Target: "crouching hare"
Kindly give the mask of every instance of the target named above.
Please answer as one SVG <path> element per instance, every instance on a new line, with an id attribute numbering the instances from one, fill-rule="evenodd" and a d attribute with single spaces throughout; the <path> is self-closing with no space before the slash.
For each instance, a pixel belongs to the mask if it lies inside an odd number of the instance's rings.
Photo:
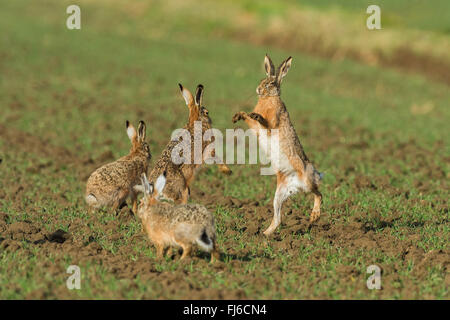
<path id="1" fill-rule="evenodd" d="M 139 205 L 137 214 L 141 221 L 150 241 L 156 246 L 158 259 L 163 257 L 166 247 L 182 248 L 183 252 L 181 258 L 182 259 L 190 255 L 192 248 L 196 245 L 202 250 L 211 253 L 211 263 L 219 258 L 219 253 L 216 243 L 216 237 L 214 217 L 204 206 L 196 204 L 183 204 L 177 205 L 170 202 L 160 202 L 157 198 L 161 195 L 166 183 L 166 171 L 158 177 L 154 185 L 148 181 L 145 174 L 142 175 L 142 184 L 144 191 L 144 195 Z"/>
<path id="2" fill-rule="evenodd" d="M 138 191 L 135 187 L 140 181 L 141 174 L 147 172 L 148 168 L 148 164 L 151 158 L 151 154 L 149 146 L 145 141 L 146 133 L 146 124 L 142 121 L 139 122 L 138 131 L 126 120 L 126 130 L 132 145 L 130 152 L 127 156 L 122 157 L 114 162 L 104 165 L 93 172 L 87 182 L 85 197 L 87 203 L 91 210 L 103 207 L 111 207 L 115 212 L 130 196 L 132 200 L 132 210 L 135 215 L 137 211 L 137 199 Z"/>

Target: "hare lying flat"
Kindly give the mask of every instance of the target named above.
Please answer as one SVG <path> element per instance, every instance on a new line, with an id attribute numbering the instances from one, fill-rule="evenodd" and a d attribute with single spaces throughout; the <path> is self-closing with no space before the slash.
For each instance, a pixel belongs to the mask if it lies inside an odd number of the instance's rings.
<path id="1" fill-rule="evenodd" d="M 191 150 L 191 163 L 175 164 L 172 160 L 172 152 L 180 141 L 170 141 L 155 164 L 149 176 L 150 181 L 153 182 L 165 171 L 167 175 L 167 185 L 162 195 L 163 198 L 171 200 L 177 203 L 181 203 L 186 204 L 189 197 L 189 189 L 190 185 L 194 179 L 197 170 L 198 170 L 202 164 L 194 163 L 194 125 L 197 120 L 201 122 L 202 137 L 206 130 L 211 129 L 212 122 L 207 109 L 202 105 L 204 88 L 201 84 L 197 86 L 195 98 L 188 89 L 179 84 L 181 93 L 189 109 L 189 118 L 188 123 L 183 127 L 190 132 L 191 139 L 188 143 Z M 231 174 L 231 170 L 224 164 L 219 164 L 219 170 L 226 174 Z M 210 155 L 203 154 L 203 161 L 209 156 L 214 157 L 214 154 Z M 202 153 L 207 146 L 205 143 L 202 143 Z"/>
<path id="2" fill-rule="evenodd" d="M 264 234 L 268 235 L 272 234 L 281 222 L 281 208 L 284 201 L 300 190 L 314 193 L 314 206 L 310 218 L 311 223 L 319 219 L 322 195 L 319 191 L 319 186 L 322 174 L 317 171 L 306 155 L 300 142 L 294 127 L 291 122 L 288 111 L 280 97 L 281 91 L 280 86 L 291 65 L 292 57 L 287 58 L 276 71 L 270 58 L 266 54 L 264 62 L 267 77 L 261 81 L 256 90 L 258 97 L 258 101 L 252 113 L 248 114 L 242 111 L 235 114 L 232 120 L 234 123 L 240 120 L 244 120 L 250 128 L 255 130 L 259 140 L 259 147 L 271 146 L 270 152 L 266 150 L 267 156 L 276 172 L 277 178 L 277 187 L 274 199 L 274 214 L 272 222 Z"/>
<path id="3" fill-rule="evenodd" d="M 141 200 L 138 210 L 138 217 L 142 220 L 143 227 L 152 243 L 156 246 L 157 251 L 157 255 L 160 259 L 164 254 L 165 247 L 170 247 L 182 248 L 183 252 L 181 259 L 183 259 L 191 253 L 193 247 L 197 246 L 204 251 L 211 252 L 211 263 L 220 256 L 217 249 L 214 219 L 213 215 L 203 206 L 196 204 L 187 204 L 177 205 L 167 202 L 159 202 L 158 198 L 164 188 L 166 181 L 165 171 L 156 181 L 155 185 L 149 182 L 143 173 L 142 184 L 144 188 L 144 196 Z"/>
<path id="4" fill-rule="evenodd" d="M 135 215 L 137 211 L 137 192 L 133 187 L 140 182 L 141 173 L 146 173 L 148 169 L 148 164 L 151 158 L 150 146 L 145 142 L 146 128 L 144 121 L 140 121 L 138 131 L 126 120 L 126 130 L 132 145 L 130 153 L 114 162 L 105 165 L 99 168 L 92 173 L 87 182 L 85 197 L 86 202 L 90 208 L 112 207 L 113 210 L 117 210 L 122 203 L 130 196 L 132 200 L 132 210 Z"/>

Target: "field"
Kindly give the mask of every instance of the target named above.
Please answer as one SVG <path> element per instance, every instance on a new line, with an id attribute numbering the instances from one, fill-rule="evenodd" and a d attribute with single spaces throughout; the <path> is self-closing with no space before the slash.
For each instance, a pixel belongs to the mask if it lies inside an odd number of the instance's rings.
<path id="1" fill-rule="evenodd" d="M 447 0 L 421 6 L 404 1 L 371 1 L 381 5 L 383 30 L 369 31 L 365 28 L 367 1 L 346 1 L 344 6 L 332 6 L 330 1 L 202 1 L 202 6 L 190 1 L 80 1 L 82 30 L 67 30 L 66 25 L 68 1 L 0 1 L 0 299 L 449 299 L 449 194 L 450 4 Z M 191 188 L 191 201 L 206 205 L 216 216 L 221 262 L 210 264 L 208 255 L 198 252 L 182 263 L 178 253 L 159 261 L 139 222 L 125 206 L 118 215 L 104 210 L 89 215 L 83 198 L 87 177 L 98 167 L 128 153 L 130 145 L 124 123 L 145 120 L 154 162 L 168 141 L 173 130 L 186 124 L 188 112 L 177 86 L 179 82 L 192 91 L 201 82 L 205 87 L 204 101 L 216 129 L 247 127 L 230 121 L 235 111 L 251 111 L 257 99 L 255 88 L 264 75 L 263 60 L 266 51 L 277 64 L 292 54 L 294 63 L 283 83 L 282 96 L 307 154 L 325 175 L 321 188 L 324 198 L 321 219 L 310 227 L 308 220 L 313 204 L 312 195 L 297 194 L 284 204 L 282 226 L 268 240 L 262 233 L 271 222 L 276 177 L 259 175 L 260 165 L 230 165 L 233 175 L 223 176 L 216 167 L 204 165 Z M 81 290 L 69 290 L 66 285 L 68 265 L 79 265 L 81 272 Z M 380 266 L 382 290 L 369 290 L 366 285 L 368 265 Z"/>

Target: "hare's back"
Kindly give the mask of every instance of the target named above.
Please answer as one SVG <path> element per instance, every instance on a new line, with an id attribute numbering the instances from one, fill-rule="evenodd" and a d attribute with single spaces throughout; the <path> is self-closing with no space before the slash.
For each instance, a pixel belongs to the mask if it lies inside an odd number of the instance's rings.
<path id="1" fill-rule="evenodd" d="M 213 224 L 214 220 L 213 216 L 204 206 L 197 204 L 185 204 L 176 206 L 176 211 L 177 213 L 174 219 L 178 222 L 182 222 L 202 224 L 202 225 L 207 224 Z"/>
<path id="2" fill-rule="evenodd" d="M 97 169 L 90 177 L 87 184 L 95 182 L 107 185 L 116 185 L 114 186 L 123 185 L 127 185 L 131 182 L 130 177 L 137 175 L 139 170 L 138 166 L 134 162 L 130 161 L 118 161 L 109 163 Z"/>

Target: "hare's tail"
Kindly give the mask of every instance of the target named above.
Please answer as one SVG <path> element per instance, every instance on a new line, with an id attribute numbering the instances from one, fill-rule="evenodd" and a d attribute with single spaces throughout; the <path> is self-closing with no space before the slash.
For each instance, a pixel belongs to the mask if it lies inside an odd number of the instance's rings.
<path id="1" fill-rule="evenodd" d="M 308 163 L 306 169 L 308 177 L 314 182 L 314 184 L 318 186 L 323 178 L 324 174 L 325 173 L 320 172 L 314 168 L 314 166 L 310 163 Z"/>
<path id="2" fill-rule="evenodd" d="M 85 199 L 88 205 L 90 206 L 94 206 L 98 205 L 98 201 L 94 194 L 91 193 L 85 197 Z"/>
<path id="3" fill-rule="evenodd" d="M 324 176 L 325 173 L 317 171 L 318 170 L 314 170 L 314 179 L 316 184 L 319 185 Z"/>
<path id="4" fill-rule="evenodd" d="M 199 238 L 195 240 L 197 241 L 196 242 L 200 248 L 207 252 L 209 252 L 213 249 L 214 245 L 214 241 L 213 240 L 207 233 L 206 228 L 204 228 Z"/>

